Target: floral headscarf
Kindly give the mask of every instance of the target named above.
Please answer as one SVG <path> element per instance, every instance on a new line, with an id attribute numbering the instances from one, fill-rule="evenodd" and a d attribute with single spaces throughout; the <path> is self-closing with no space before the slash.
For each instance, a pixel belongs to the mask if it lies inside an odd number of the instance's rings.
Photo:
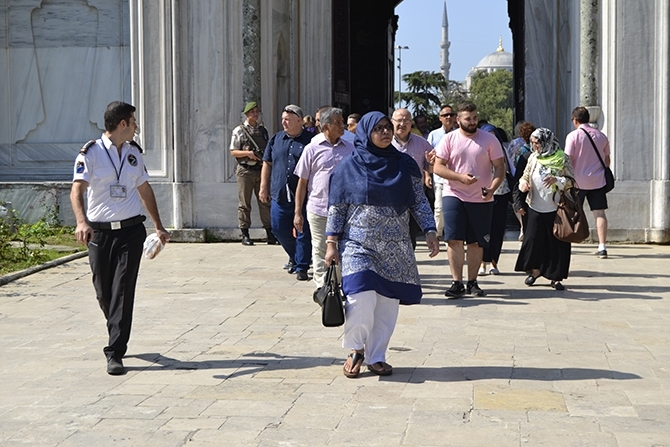
<path id="1" fill-rule="evenodd" d="M 538 128 L 531 133 L 531 138 L 536 138 L 541 146 L 541 150 L 538 154 L 538 158 L 544 158 L 549 157 L 553 155 L 560 150 L 560 146 L 558 141 L 556 137 L 552 131 L 546 128 Z"/>
<path id="2" fill-rule="evenodd" d="M 531 138 L 536 138 L 541 147 L 540 151 L 537 155 L 537 162 L 550 169 L 553 175 L 556 175 L 563 170 L 566 158 L 565 154 L 561 149 L 558 140 L 552 131 L 546 128 L 538 128 L 531 134 Z"/>

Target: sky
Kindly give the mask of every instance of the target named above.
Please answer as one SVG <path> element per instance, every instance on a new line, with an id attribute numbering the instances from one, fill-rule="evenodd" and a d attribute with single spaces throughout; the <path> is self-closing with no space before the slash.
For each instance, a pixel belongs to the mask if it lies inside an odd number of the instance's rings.
<path id="1" fill-rule="evenodd" d="M 496 51 L 501 35 L 503 40 L 503 47 L 505 51 L 512 53 L 512 41 L 506 0 L 446 0 L 449 31 L 449 59 L 451 63 L 450 78 L 457 81 L 464 81 L 467 74 L 485 56 Z M 441 57 L 442 20 L 443 16 L 444 0 L 404 0 L 397 6 L 395 11 L 399 19 L 395 45 L 410 47 L 401 51 L 401 69 L 403 75 L 416 71 L 440 71 Z M 396 88 L 397 90 L 398 50 L 395 51 Z"/>

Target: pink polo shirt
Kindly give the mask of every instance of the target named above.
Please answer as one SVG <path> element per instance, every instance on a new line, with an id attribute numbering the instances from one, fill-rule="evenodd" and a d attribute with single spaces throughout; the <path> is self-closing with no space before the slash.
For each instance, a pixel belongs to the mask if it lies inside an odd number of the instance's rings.
<path id="1" fill-rule="evenodd" d="M 466 185 L 458 181 L 450 180 L 444 180 L 443 196 L 454 196 L 465 202 L 478 203 L 483 203 L 481 188 L 490 186 L 493 179 L 493 170 L 491 161 L 502 158 L 503 154 L 501 145 L 495 136 L 489 133 L 478 129 L 474 135 L 468 136 L 458 129 L 445 135 L 436 146 L 436 156 L 445 160 L 447 167 L 456 173 L 468 173 L 479 178 L 476 182 L 470 185 Z"/>
<path id="2" fill-rule="evenodd" d="M 604 169 L 592 145 L 584 131 L 585 129 L 592 138 L 598 149 L 603 160 L 610 154 L 610 150 L 608 138 L 599 130 L 585 124 L 581 124 L 578 128 L 568 134 L 566 138 L 565 153 L 570 156 L 577 185 L 581 190 L 594 190 L 605 186 Z"/>
<path id="3" fill-rule="evenodd" d="M 326 138 L 324 134 L 320 133 L 313 137 L 311 142 L 305 147 L 293 173 L 302 179 L 308 180 L 306 210 L 321 217 L 327 217 L 328 211 L 329 181 L 333 170 L 341 160 L 352 154 L 355 149 L 352 143 L 341 138 L 333 145 Z"/>

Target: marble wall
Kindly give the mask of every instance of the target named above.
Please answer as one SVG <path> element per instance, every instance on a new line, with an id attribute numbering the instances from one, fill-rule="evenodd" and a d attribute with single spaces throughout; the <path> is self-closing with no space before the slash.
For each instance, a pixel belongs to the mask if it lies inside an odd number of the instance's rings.
<path id="1" fill-rule="evenodd" d="M 669 81 L 670 57 L 669 43 L 670 9 L 669 3 L 646 0 L 633 3 L 623 0 L 600 0 L 599 4 L 597 40 L 597 104 L 603 108 L 597 124 L 609 137 L 612 151 L 612 168 L 617 179 L 617 187 L 608 195 L 609 207 L 607 212 L 610 229 L 608 239 L 658 242 L 670 240 L 670 114 Z M 566 1 L 534 0 L 525 2 L 526 26 L 525 106 L 527 120 L 554 129 L 560 141 L 573 129 L 570 119 L 571 110 L 579 104 L 580 92 L 579 78 L 580 70 L 580 1 Z M 596 228 L 591 213 L 587 213 L 592 226 Z"/>
<path id="2" fill-rule="evenodd" d="M 130 100 L 130 38 L 128 26 L 128 2 L 121 0 L 2 0 L 0 4 L 0 111 L 0 176 L 6 180 L 65 180 L 71 178 L 72 162 L 80 146 L 89 139 L 98 137 L 104 128 L 103 113 L 107 104 L 116 99 Z"/>

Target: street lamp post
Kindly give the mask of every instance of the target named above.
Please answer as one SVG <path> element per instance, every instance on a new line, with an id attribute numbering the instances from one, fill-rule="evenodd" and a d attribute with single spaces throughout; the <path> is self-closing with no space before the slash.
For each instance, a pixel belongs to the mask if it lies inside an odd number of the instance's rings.
<path id="1" fill-rule="evenodd" d="M 398 108 L 402 107 L 401 98 L 402 87 L 401 68 L 401 53 L 403 49 L 409 49 L 409 47 L 407 46 L 402 46 L 399 45 L 394 48 L 398 50 L 398 74 L 399 72 L 398 79 L 398 83 L 399 87 L 398 92 Z"/>

